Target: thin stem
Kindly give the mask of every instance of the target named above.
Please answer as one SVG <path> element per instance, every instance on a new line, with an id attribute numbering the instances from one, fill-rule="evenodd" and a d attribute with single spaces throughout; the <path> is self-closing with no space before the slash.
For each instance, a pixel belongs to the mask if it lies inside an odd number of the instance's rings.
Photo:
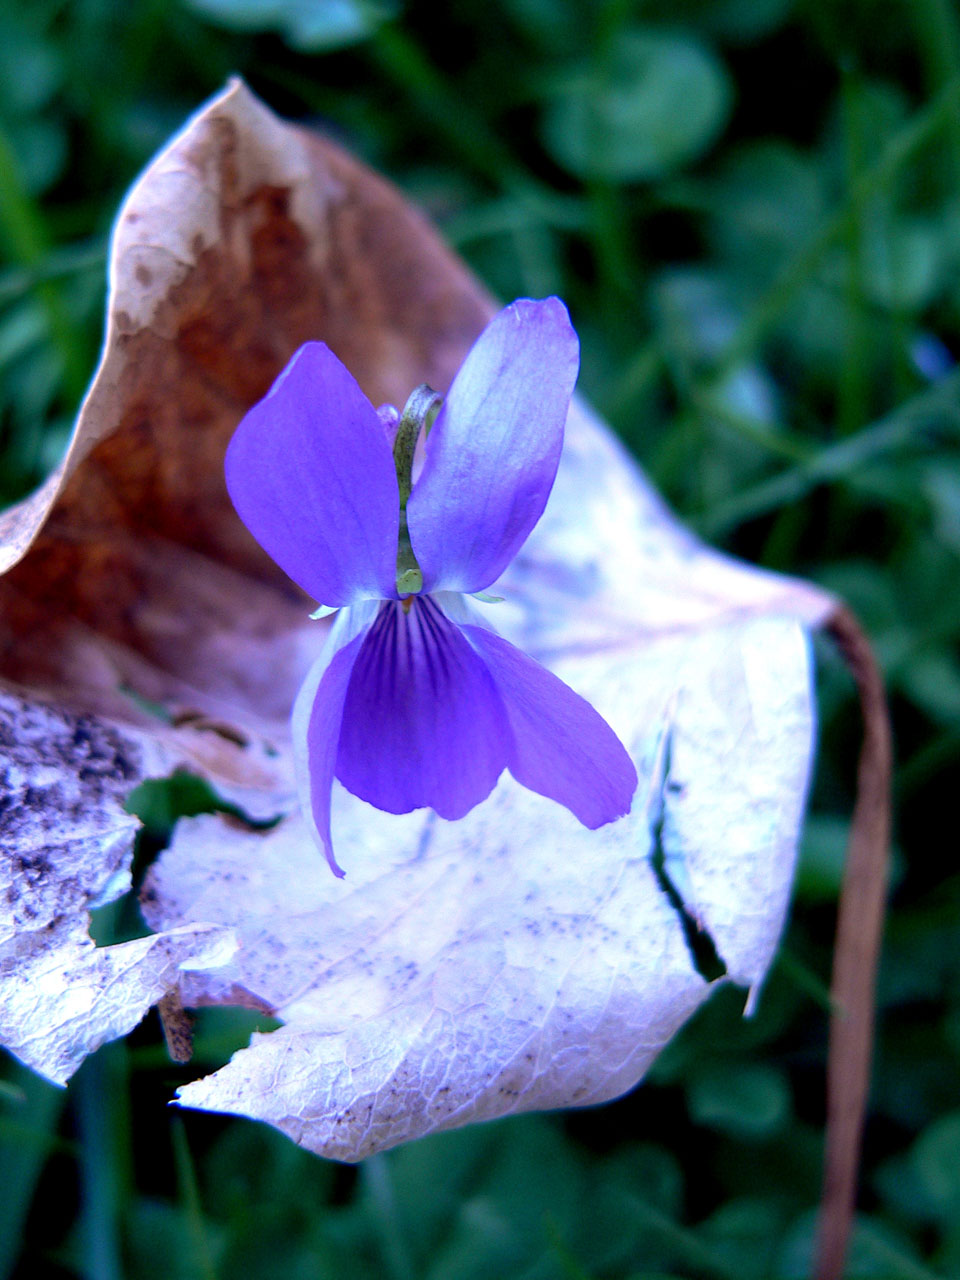
<path id="1" fill-rule="evenodd" d="M 540 184 L 524 172 L 509 150 L 481 117 L 473 112 L 464 97 L 454 89 L 411 37 L 395 22 L 380 27 L 364 48 L 379 70 L 394 81 L 435 131 L 441 133 L 473 171 L 480 173 L 496 187 L 539 188 Z"/>
<path id="2" fill-rule="evenodd" d="M 378 1230 L 381 1255 L 385 1273 L 389 1280 L 412 1280 L 415 1271 L 398 1217 L 395 1195 L 390 1175 L 390 1167 L 385 1156 L 378 1154 L 368 1159 L 364 1166 L 364 1176 L 373 1211 L 372 1216 Z"/>
<path id="3" fill-rule="evenodd" d="M 106 246 L 102 240 L 93 239 L 50 251 L 43 260 L 28 266 L 21 265 L 0 270 L 0 304 L 19 298 L 42 283 L 62 277 L 77 275 L 90 271 L 103 272 L 107 258 Z"/>
<path id="4" fill-rule="evenodd" d="M 833 1004 L 828 985 L 784 943 L 778 951 L 775 961 L 775 968 L 798 989 L 827 1012 L 833 1012 Z"/>
<path id="5" fill-rule="evenodd" d="M 637 276 L 632 259 L 627 213 L 624 207 L 623 192 L 616 182 L 597 175 L 586 184 L 593 231 L 592 244 L 597 264 L 606 312 L 613 319 L 623 301 L 634 305 L 634 295 L 630 282 Z M 628 0 L 605 0 L 597 12 L 592 65 L 599 92 L 602 86 L 608 85 L 615 72 L 615 60 L 619 38 L 630 5 Z M 600 155 L 604 144 L 603 127 L 597 113 L 590 111 L 588 117 L 591 149 Z"/>
<path id="6" fill-rule="evenodd" d="M 662 344 L 658 338 L 640 347 L 625 365 L 605 399 L 604 407 L 608 416 L 619 417 L 636 401 L 649 394 L 664 373 L 666 359 Z"/>
<path id="7" fill-rule="evenodd" d="M 800 499 L 820 484 L 828 482 L 865 483 L 863 476 L 856 475 L 866 464 L 908 444 L 916 445 L 931 437 L 936 438 L 955 434 L 960 426 L 956 398 L 960 385 L 960 374 L 953 373 L 936 385 L 851 437 L 823 449 L 819 453 L 767 480 L 763 481 L 705 514 L 697 522 L 699 531 L 708 537 L 714 538 L 747 521 Z"/>
<path id="8" fill-rule="evenodd" d="M 14 1063 L 11 1067 L 13 1077 L 8 1089 L 23 1099 L 18 1104 L 19 1125 L 6 1120 L 0 1124 L 0 1165 L 4 1172 L 4 1191 L 0 1199 L 0 1280 L 6 1280 L 14 1271 L 26 1221 L 48 1155 L 55 1149 L 76 1155 L 75 1149 L 57 1137 L 57 1124 L 66 1099 L 66 1093 L 50 1085 L 40 1077 Z"/>
<path id="9" fill-rule="evenodd" d="M 960 27 L 954 7 L 950 0 L 911 0 L 906 9 L 916 24 L 921 54 L 926 65 L 926 74 L 931 89 L 936 90 L 946 85 L 960 74 Z M 960 117 L 954 112 L 948 118 L 949 140 L 954 185 L 960 182 Z"/>
<path id="10" fill-rule="evenodd" d="M 827 1092 L 827 1123 L 823 1185 L 814 1280 L 842 1280 L 856 1198 L 862 1137 L 870 1079 L 874 1026 L 875 985 L 884 921 L 889 868 L 891 813 L 892 739 L 882 675 L 868 642 L 855 617 L 842 605 L 829 619 L 826 628 L 843 655 L 857 685 L 865 733 L 858 766 L 857 793 L 839 907 L 831 989 L 834 1012 L 831 1018 Z"/>
<path id="11" fill-rule="evenodd" d="M 107 1045 L 83 1064 L 72 1085 L 80 1146 L 80 1174 L 82 1191 L 83 1265 L 84 1280 L 121 1280 L 123 1269 L 120 1229 L 124 1188 L 130 1185 L 128 1139 L 130 1131 L 127 1094 L 127 1070 L 124 1044 Z"/>
<path id="12" fill-rule="evenodd" d="M 187 1139 L 184 1123 L 179 1116 L 172 1121 L 171 1131 L 179 1194 L 193 1239 L 198 1272 L 206 1280 L 217 1280 L 217 1274 L 212 1257 L 202 1210 L 198 1185 L 194 1163 Z"/>
<path id="13" fill-rule="evenodd" d="M 640 1224 L 646 1232 L 657 1237 L 669 1246 L 683 1263 L 719 1280 L 740 1280 L 741 1274 L 734 1265 L 718 1255 L 712 1247 L 704 1242 L 691 1230 L 675 1221 L 657 1208 L 636 1196 L 630 1195 L 630 1211 L 634 1221 Z"/>
<path id="14" fill-rule="evenodd" d="M 845 348 L 840 381 L 838 414 L 840 436 L 848 436 L 864 425 L 867 415 L 867 389 L 865 373 L 868 367 L 865 343 L 866 337 L 863 281 L 864 277 L 864 249 L 863 240 L 864 204 L 857 196 L 857 184 L 863 165 L 862 97 L 859 77 L 848 73 L 843 82 L 843 110 L 846 151 L 846 162 L 850 209 L 845 238 L 847 251 Z"/>

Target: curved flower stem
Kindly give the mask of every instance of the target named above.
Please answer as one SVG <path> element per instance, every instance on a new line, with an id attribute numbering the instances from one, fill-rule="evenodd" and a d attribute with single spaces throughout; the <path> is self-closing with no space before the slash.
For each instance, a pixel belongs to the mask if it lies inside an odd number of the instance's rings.
<path id="1" fill-rule="evenodd" d="M 839 909 L 831 991 L 833 1002 L 828 1063 L 827 1131 L 821 1214 L 815 1271 L 816 1280 L 841 1280 L 855 1204 L 860 1149 L 869 1084 L 874 1024 L 874 989 L 884 921 L 890 844 L 892 750 L 891 729 L 881 673 L 872 650 L 855 616 L 841 605 L 828 620 L 825 628 L 840 650 L 857 684 L 864 724 L 864 737 L 858 768 L 857 793 Z"/>

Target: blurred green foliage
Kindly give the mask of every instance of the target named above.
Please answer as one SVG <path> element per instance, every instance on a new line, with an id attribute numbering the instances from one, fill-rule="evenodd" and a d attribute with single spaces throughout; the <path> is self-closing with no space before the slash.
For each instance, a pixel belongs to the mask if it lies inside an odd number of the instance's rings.
<path id="1" fill-rule="evenodd" d="M 843 594 L 865 622 L 887 670 L 897 735 L 897 871 L 880 994 L 879 1046 L 851 1276 L 926 1280 L 960 1273 L 960 877 L 954 788 L 960 748 L 960 245 L 960 17 L 950 0 L 456 0 L 443 5 L 346 0 L 39 0 L 0 12 L 0 501 L 24 494 L 57 461 L 100 342 L 106 235 L 124 189 L 163 141 L 234 70 L 280 112 L 324 127 L 400 184 L 501 297 L 559 292 L 569 303 L 584 344 L 582 384 L 688 523 L 727 548 L 771 568 L 806 575 Z M 639 1091 L 605 1108 L 562 1116 L 518 1118 L 422 1141 L 351 1170 L 323 1163 L 255 1124 L 170 1111 L 165 1104 L 185 1072 L 166 1061 L 154 1022 L 89 1060 L 66 1096 L 6 1061 L 0 1086 L 0 1276 L 210 1280 L 237 1277 L 537 1278 L 792 1277 L 808 1274 L 819 1185 L 829 953 L 859 736 L 855 699 L 840 662 L 824 647 L 820 659 L 821 748 L 791 927 L 755 1018 L 741 1020 L 742 996 L 724 989 L 667 1050 Z M 261 1023 L 236 1010 L 202 1013 L 194 1071 L 218 1065 Z M 189 787 L 145 796 L 155 843 L 178 811 L 205 804 Z"/>

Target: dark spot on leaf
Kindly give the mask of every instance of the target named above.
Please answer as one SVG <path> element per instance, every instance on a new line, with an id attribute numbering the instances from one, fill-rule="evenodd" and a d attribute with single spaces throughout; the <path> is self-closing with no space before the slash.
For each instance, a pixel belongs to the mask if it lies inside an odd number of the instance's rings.
<path id="1" fill-rule="evenodd" d="M 653 845 L 650 858 L 651 864 L 661 889 L 678 917 L 694 968 L 708 982 L 713 982 L 727 974 L 726 966 L 712 939 L 691 913 L 668 873 L 666 865 L 666 852 L 662 844 L 663 822 L 663 803 L 651 826 Z M 675 794 L 670 785 L 669 768 L 669 739 L 665 746 L 663 794 Z"/>

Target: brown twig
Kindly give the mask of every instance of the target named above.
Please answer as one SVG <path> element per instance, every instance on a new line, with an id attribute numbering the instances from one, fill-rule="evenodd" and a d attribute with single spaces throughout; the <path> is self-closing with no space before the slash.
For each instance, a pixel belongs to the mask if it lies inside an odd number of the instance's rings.
<path id="1" fill-rule="evenodd" d="M 183 1007 L 177 989 L 171 989 L 156 1003 L 169 1056 L 174 1063 L 185 1064 L 191 1061 L 193 1049 L 193 1018 Z"/>
<path id="2" fill-rule="evenodd" d="M 823 1188 L 815 1273 L 816 1280 L 842 1280 L 855 1203 L 861 1143 L 869 1087 L 874 1025 L 875 980 L 884 922 L 890 844 L 892 749 L 890 722 L 881 673 L 872 650 L 855 616 L 842 606 L 828 619 L 825 629 L 838 646 L 856 682 L 865 730 L 858 767 L 857 792 L 839 906 L 831 992 L 833 999 L 827 1079 L 827 1122 Z"/>

